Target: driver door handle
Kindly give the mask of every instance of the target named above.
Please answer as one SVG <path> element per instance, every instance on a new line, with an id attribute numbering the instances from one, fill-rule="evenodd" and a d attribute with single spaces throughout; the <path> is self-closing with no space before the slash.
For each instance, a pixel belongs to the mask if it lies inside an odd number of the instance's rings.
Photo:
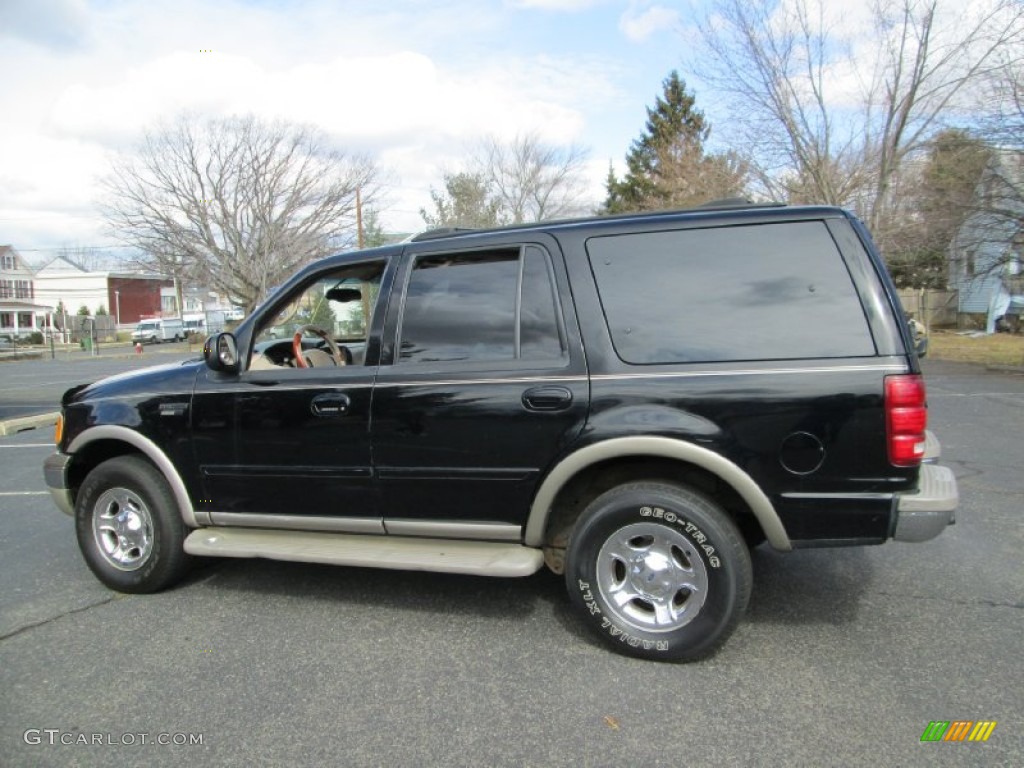
<path id="1" fill-rule="evenodd" d="M 347 414 L 351 403 L 349 396 L 339 393 L 319 394 L 311 400 L 311 411 L 316 416 L 328 417 L 335 416 L 342 416 Z"/>

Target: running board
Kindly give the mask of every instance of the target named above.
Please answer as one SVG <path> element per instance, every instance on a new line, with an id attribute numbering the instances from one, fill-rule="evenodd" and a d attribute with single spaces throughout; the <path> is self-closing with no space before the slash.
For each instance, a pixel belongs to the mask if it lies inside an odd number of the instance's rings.
<path id="1" fill-rule="evenodd" d="M 510 543 L 457 540 L 258 529 L 200 528 L 189 534 L 184 543 L 184 550 L 191 555 L 245 558 L 257 557 L 278 560 L 418 571 L 427 571 L 502 577 L 523 577 L 537 572 L 543 566 L 543 554 L 541 550 Z"/>

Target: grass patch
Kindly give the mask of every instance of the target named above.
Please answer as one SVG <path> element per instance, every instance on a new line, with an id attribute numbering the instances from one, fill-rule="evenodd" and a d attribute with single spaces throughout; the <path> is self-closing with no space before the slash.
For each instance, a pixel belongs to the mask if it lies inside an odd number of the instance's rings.
<path id="1" fill-rule="evenodd" d="M 993 365 L 1024 366 L 1024 335 L 1001 333 L 988 336 L 973 337 L 947 331 L 934 331 L 929 338 L 928 357 L 943 360 Z"/>

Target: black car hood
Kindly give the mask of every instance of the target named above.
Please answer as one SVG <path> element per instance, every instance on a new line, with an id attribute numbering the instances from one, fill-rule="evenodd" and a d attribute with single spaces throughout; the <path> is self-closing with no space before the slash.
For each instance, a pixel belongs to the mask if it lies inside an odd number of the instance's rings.
<path id="1" fill-rule="evenodd" d="M 66 391 L 62 398 L 62 405 L 66 407 L 78 403 L 99 399 L 130 397 L 137 397 L 145 395 L 191 394 L 197 374 L 206 365 L 200 360 L 191 360 L 178 363 L 155 366 L 110 376 L 89 384 L 79 385 Z"/>

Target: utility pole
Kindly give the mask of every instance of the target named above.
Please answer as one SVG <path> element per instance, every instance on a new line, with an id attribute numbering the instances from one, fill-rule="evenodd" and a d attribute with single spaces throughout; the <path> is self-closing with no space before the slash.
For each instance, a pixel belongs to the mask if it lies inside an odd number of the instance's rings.
<path id="1" fill-rule="evenodd" d="M 364 246 L 364 239 L 362 219 L 361 186 L 356 188 L 356 204 L 357 226 L 357 247 L 361 250 Z"/>

